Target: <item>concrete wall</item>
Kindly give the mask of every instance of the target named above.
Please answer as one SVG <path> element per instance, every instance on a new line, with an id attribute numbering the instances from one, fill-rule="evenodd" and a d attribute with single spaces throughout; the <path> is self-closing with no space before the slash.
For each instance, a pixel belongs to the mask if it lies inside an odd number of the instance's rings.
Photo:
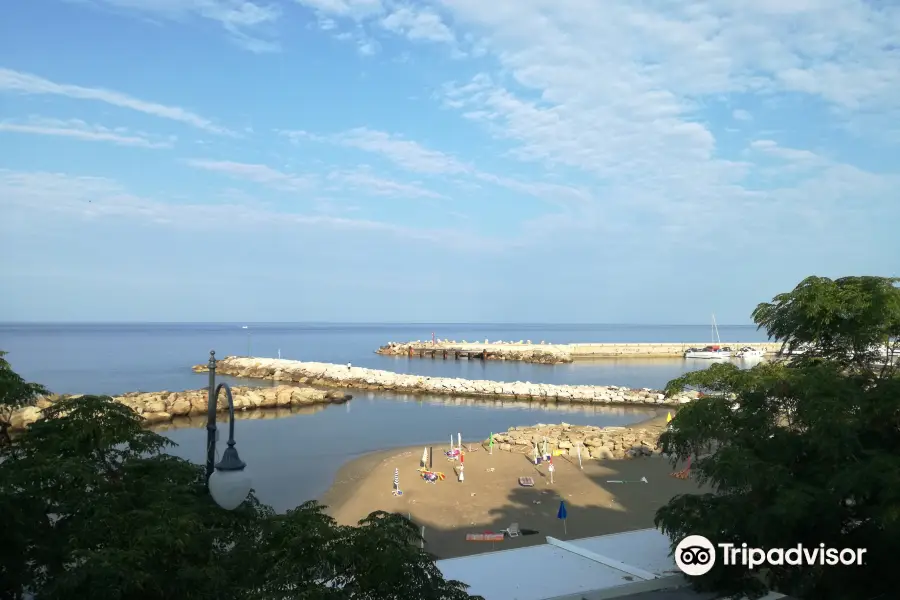
<path id="1" fill-rule="evenodd" d="M 695 342 L 691 343 L 596 343 L 574 344 L 569 345 L 572 358 L 630 357 L 680 357 L 688 349 L 692 347 L 701 348 L 710 345 L 710 342 Z M 749 346 L 764 349 L 769 353 L 774 353 L 781 347 L 781 343 L 737 342 L 723 341 L 721 345 L 730 347 L 735 351 L 744 346 Z"/>

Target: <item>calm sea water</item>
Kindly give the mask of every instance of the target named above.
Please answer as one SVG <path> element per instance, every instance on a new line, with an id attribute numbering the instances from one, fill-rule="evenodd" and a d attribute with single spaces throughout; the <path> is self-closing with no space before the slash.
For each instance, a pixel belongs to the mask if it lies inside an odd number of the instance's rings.
<path id="1" fill-rule="evenodd" d="M 449 324 L 0 324 L 0 346 L 15 370 L 30 381 L 40 382 L 57 393 L 117 394 L 122 392 L 197 389 L 206 386 L 208 376 L 191 372 L 191 365 L 206 362 L 210 348 L 220 357 L 247 354 L 295 359 L 339 363 L 425 375 L 553 383 L 613 385 L 658 388 L 686 371 L 704 368 L 709 363 L 679 359 L 605 359 L 561 365 L 537 365 L 507 362 L 428 359 L 378 356 L 373 352 L 386 342 L 438 338 L 481 340 L 575 342 L 705 342 L 711 338 L 709 326 Z M 358 392 L 348 405 L 327 407 L 276 419 L 242 419 L 236 427 L 239 453 L 253 471 L 254 485 L 262 499 L 282 511 L 326 491 L 340 465 L 357 456 L 378 449 L 444 440 L 461 431 L 464 439 L 477 440 L 515 425 L 565 421 L 577 424 L 620 425 L 656 414 L 650 410 L 609 407 L 578 408 L 411 397 L 387 393 Z M 204 460 L 205 431 L 191 427 L 164 432 L 180 446 L 173 452 L 200 463 Z M 753 326 L 719 326 L 722 342 L 766 340 Z M 269 385 L 273 383 L 221 378 L 234 384 Z"/>

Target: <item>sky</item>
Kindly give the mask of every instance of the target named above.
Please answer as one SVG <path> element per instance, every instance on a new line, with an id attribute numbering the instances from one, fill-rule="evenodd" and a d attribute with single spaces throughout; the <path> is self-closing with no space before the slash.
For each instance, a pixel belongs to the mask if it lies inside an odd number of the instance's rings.
<path id="1" fill-rule="evenodd" d="M 642 0 L 6 0 L 0 12 L 0 321 L 246 321 L 706 323 L 749 323 L 751 309 L 809 276 L 900 275 L 900 3 L 886 0 Z"/>

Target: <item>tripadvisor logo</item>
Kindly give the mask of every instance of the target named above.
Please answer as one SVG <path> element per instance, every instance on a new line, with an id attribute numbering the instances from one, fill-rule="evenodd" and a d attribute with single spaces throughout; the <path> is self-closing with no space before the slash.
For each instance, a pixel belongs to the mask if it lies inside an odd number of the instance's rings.
<path id="1" fill-rule="evenodd" d="M 681 571 L 690 576 L 700 576 L 709 572 L 717 562 L 717 554 L 724 566 L 741 565 L 751 569 L 764 565 L 777 566 L 789 565 L 796 566 L 805 565 L 810 566 L 863 565 L 866 549 L 856 548 L 839 549 L 827 547 L 823 544 L 808 549 L 801 544 L 788 548 L 775 548 L 767 550 L 748 547 L 747 543 L 739 546 L 729 543 L 714 544 L 704 536 L 692 535 L 682 539 L 676 547 L 674 555 L 676 564 Z"/>

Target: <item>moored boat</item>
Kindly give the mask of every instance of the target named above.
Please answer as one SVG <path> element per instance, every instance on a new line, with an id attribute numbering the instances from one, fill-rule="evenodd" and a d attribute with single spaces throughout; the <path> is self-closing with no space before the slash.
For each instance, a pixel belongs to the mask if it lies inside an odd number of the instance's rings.
<path id="1" fill-rule="evenodd" d="M 735 355 L 736 358 L 747 359 L 762 359 L 765 355 L 765 351 L 760 349 L 754 348 L 749 346 L 745 346 L 740 349 Z"/>
<path id="2" fill-rule="evenodd" d="M 690 348 L 684 352 L 685 359 L 727 359 L 731 357 L 733 350 L 729 347 L 722 347 L 714 314 L 712 317 L 712 344 L 703 348 Z"/>

